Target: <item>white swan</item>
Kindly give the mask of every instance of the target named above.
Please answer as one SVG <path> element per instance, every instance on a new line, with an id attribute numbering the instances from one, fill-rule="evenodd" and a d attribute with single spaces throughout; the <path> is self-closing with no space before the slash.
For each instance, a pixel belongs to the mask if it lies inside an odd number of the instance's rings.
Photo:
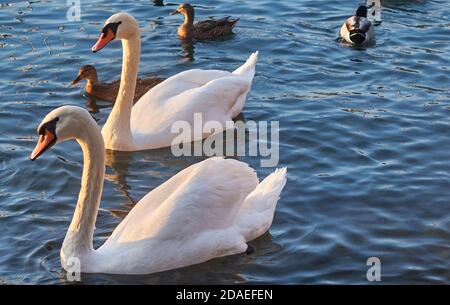
<path id="1" fill-rule="evenodd" d="M 110 17 L 105 23 L 102 33 L 96 44 L 92 47 L 92 51 L 96 52 L 100 50 L 113 40 L 122 40 L 123 50 L 122 80 L 116 102 L 102 130 L 106 148 L 111 150 L 132 151 L 172 146 L 177 134 L 170 131 L 174 121 L 186 121 L 193 127 L 194 113 L 202 113 L 203 122 L 210 121 L 218 121 L 225 125 L 225 121 L 229 121 L 240 113 L 244 106 L 246 95 L 250 91 L 258 56 L 257 52 L 251 55 L 245 64 L 232 73 L 218 70 L 189 70 L 173 76 L 153 88 L 148 92 L 133 106 L 133 99 L 140 57 L 141 42 L 139 25 L 133 17 L 125 13 L 117 13 Z M 204 133 L 203 137 L 209 136 Z"/>
<path id="2" fill-rule="evenodd" d="M 345 42 L 355 45 L 362 45 L 364 46 L 372 44 L 375 42 L 375 34 L 374 27 L 371 21 L 367 19 L 368 8 L 365 6 L 360 6 L 357 10 L 355 16 L 349 17 L 342 26 L 340 31 L 340 35 Z"/>
<path id="3" fill-rule="evenodd" d="M 43 120 L 38 129 L 40 139 L 30 158 L 34 160 L 54 144 L 73 139 L 77 140 L 83 150 L 84 164 L 81 187 L 75 212 L 61 249 L 61 264 L 67 270 L 74 261 L 73 257 L 81 262 L 81 271 L 89 273 L 134 274 L 146 274 L 178 268 L 207 261 L 213 258 L 245 252 L 247 248 L 246 242 L 253 240 L 268 230 L 272 222 L 276 205 L 286 181 L 286 168 L 278 169 L 259 184 L 256 173 L 244 163 L 231 159 L 211 158 L 184 169 L 169 180 L 143 197 L 113 232 L 104 244 L 96 250 L 93 249 L 93 233 L 102 193 L 105 168 L 104 163 L 104 144 L 100 129 L 94 120 L 86 110 L 73 106 L 63 106 L 52 111 Z"/>

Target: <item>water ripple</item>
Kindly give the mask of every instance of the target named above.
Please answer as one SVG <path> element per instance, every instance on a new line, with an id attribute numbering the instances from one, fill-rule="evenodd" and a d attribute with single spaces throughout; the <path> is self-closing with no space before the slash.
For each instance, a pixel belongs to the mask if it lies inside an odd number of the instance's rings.
<path id="1" fill-rule="evenodd" d="M 118 42 L 98 54 L 92 54 L 89 49 L 97 37 L 104 20 L 114 12 L 125 10 L 137 17 L 142 27 L 143 49 L 140 73 L 167 76 L 192 68 L 235 69 L 255 48 L 262 52 L 254 85 L 243 114 L 246 120 L 280 120 L 280 165 L 289 167 L 289 181 L 282 195 L 270 233 L 253 242 L 255 253 L 216 259 L 200 265 L 148 276 L 82 275 L 83 283 L 136 283 L 140 284 L 213 283 L 312 283 L 329 284 L 366 283 L 367 258 L 375 255 L 382 260 L 382 283 L 446 283 L 450 281 L 449 152 L 449 65 L 450 4 L 445 0 L 427 1 L 384 0 L 383 23 L 376 27 L 377 43 L 373 48 L 360 50 L 347 47 L 336 41 L 339 28 L 346 16 L 354 10 L 354 3 L 310 0 L 300 1 L 204 1 L 197 7 L 197 15 L 203 17 L 230 15 L 241 18 L 235 35 L 225 40 L 187 46 L 174 37 L 180 18 L 167 16 L 174 6 L 154 6 L 148 1 L 120 2 L 82 1 L 82 22 L 67 22 L 65 2 L 51 0 L 42 2 L 20 1 L 0 4 L 0 60 L 2 68 L 0 85 L 0 283 L 67 283 L 59 262 L 59 251 L 76 202 L 82 167 L 81 153 L 76 143 L 65 143 L 54 148 L 37 162 L 26 162 L 37 138 L 35 128 L 43 116 L 53 108 L 67 104 L 86 106 L 103 125 L 110 110 L 110 103 L 88 100 L 80 88 L 68 88 L 80 65 L 95 64 L 102 80 L 116 79 L 120 73 L 121 48 Z M 98 247 L 139 199 L 177 172 L 203 158 L 174 158 L 167 148 L 156 151 L 108 154 L 104 192 L 94 243 Z M 265 178 L 273 169 L 259 168 L 259 158 L 242 157 Z"/>

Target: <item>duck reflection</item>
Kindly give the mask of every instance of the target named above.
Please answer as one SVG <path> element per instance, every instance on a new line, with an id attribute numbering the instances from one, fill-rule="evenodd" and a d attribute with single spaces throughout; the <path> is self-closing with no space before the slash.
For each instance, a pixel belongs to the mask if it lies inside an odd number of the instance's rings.
<path id="1" fill-rule="evenodd" d="M 86 95 L 86 107 L 88 111 L 92 114 L 97 114 L 101 112 L 101 109 L 105 109 L 106 108 L 111 109 L 113 105 L 109 102 L 106 102 L 98 99 L 92 96 Z M 96 119 L 97 122 L 100 120 Z"/>
<path id="2" fill-rule="evenodd" d="M 100 112 L 100 108 L 97 104 L 97 102 L 96 98 L 87 96 L 89 97 L 88 98 L 86 102 L 86 106 L 88 111 L 92 114 L 96 114 Z"/>
<path id="3" fill-rule="evenodd" d="M 183 58 L 184 58 L 186 62 L 191 62 L 195 60 L 194 56 L 195 50 L 195 46 L 193 40 L 190 38 L 186 38 L 188 39 L 180 39 L 181 44 L 183 51 Z"/>

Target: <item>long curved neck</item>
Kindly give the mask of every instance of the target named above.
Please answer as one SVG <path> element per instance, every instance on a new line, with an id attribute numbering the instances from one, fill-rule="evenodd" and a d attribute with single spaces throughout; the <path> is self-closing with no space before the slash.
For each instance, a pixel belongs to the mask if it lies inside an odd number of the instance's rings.
<path id="1" fill-rule="evenodd" d="M 123 60 L 120 86 L 117 98 L 114 106 L 102 130 L 103 135 L 107 149 L 122 150 L 133 145 L 133 140 L 130 122 L 131 118 L 131 114 L 136 86 L 137 75 L 139 66 L 141 49 L 140 31 L 138 28 L 135 33 L 127 39 L 122 39 L 123 53 Z"/>
<path id="2" fill-rule="evenodd" d="M 96 124 L 88 127 L 83 134 L 76 139 L 82 148 L 84 162 L 80 192 L 78 198 L 77 205 L 73 217 L 62 246 L 61 255 L 63 265 L 72 257 L 81 259 L 82 256 L 93 252 L 93 235 L 98 211 L 102 194 L 105 169 L 105 151 L 102 136 L 99 128 Z"/>

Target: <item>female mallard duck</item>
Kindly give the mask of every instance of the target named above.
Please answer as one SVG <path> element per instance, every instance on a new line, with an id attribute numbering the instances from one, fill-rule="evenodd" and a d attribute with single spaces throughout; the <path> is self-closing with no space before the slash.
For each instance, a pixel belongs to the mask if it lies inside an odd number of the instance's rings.
<path id="1" fill-rule="evenodd" d="M 218 38 L 224 36 L 231 34 L 234 27 L 239 20 L 240 19 L 230 19 L 230 17 L 226 17 L 218 20 L 207 20 L 198 22 L 194 25 L 194 9 L 192 5 L 188 3 L 184 3 L 179 6 L 176 10 L 171 13 L 171 15 L 179 14 L 183 14 L 185 19 L 182 25 L 178 29 L 177 33 L 181 38 L 185 39 L 192 38 L 198 40 L 205 40 Z"/>
<path id="2" fill-rule="evenodd" d="M 88 95 L 104 100 L 112 102 L 116 100 L 120 85 L 120 79 L 109 83 L 103 83 L 98 80 L 97 72 L 94 66 L 90 65 L 85 65 L 80 68 L 77 78 L 71 82 L 72 86 L 85 79 L 87 82 L 85 88 Z M 153 87 L 162 82 L 165 78 L 153 77 L 147 77 L 149 78 L 137 79 L 136 85 L 136 89 L 134 97 L 134 102 L 135 102 Z"/>
<path id="3" fill-rule="evenodd" d="M 341 27 L 340 34 L 343 40 L 351 44 L 356 45 L 365 45 L 372 44 L 375 40 L 375 34 L 373 25 L 367 18 L 367 14 L 368 10 L 366 6 L 360 6 L 357 10 L 356 15 L 349 18 L 346 21 Z"/>

